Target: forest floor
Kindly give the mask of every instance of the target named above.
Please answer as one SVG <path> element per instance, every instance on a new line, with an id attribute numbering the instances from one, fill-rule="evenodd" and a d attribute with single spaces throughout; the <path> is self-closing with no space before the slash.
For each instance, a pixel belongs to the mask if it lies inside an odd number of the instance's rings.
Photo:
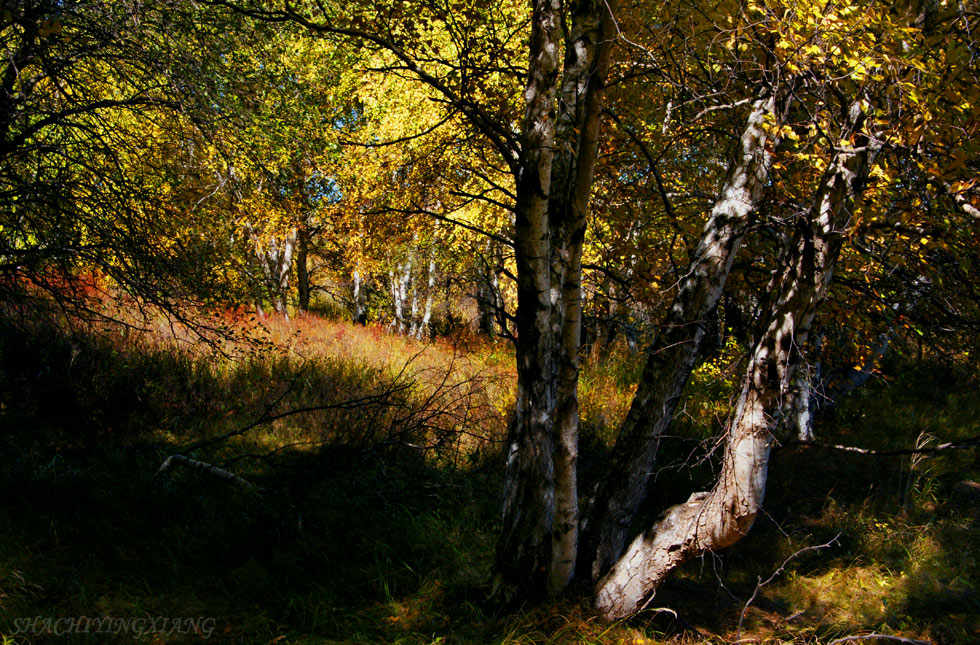
<path id="1" fill-rule="evenodd" d="M 7 315 L 0 318 L 0 632 L 4 643 L 83 642 L 406 643 L 696 643 L 771 642 L 822 643 L 876 633 L 935 643 L 980 643 L 980 452 L 977 448 L 885 457 L 790 445 L 774 451 L 764 515 L 736 547 L 682 567 L 641 615 L 610 626 L 595 621 L 584 593 L 537 607 L 500 611 L 487 603 L 489 572 L 499 515 L 501 448 L 515 381 L 508 345 L 467 336 L 427 344 L 314 316 L 249 326 L 252 341 L 205 347 L 158 332 L 81 329 Z M 919 361 L 895 355 L 875 378 L 816 425 L 820 441 L 883 450 L 936 445 L 977 435 L 980 404 L 977 376 L 928 357 Z M 738 378 L 737 348 L 732 345 L 699 367 L 669 438 L 665 439 L 648 515 L 709 485 L 715 465 L 712 451 Z M 619 347 L 587 355 L 582 380 L 582 483 L 587 487 L 628 403 L 642 359 Z M 167 457 L 178 452 L 220 468 L 245 482 L 178 464 L 160 472 Z"/>

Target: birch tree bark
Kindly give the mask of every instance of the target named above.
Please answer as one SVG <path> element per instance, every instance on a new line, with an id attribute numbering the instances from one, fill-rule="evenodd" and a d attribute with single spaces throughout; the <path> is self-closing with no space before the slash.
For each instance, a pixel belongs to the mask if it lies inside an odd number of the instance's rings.
<path id="1" fill-rule="evenodd" d="M 518 368 L 518 395 L 505 485 L 504 532 L 497 549 L 497 581 L 523 587 L 525 594 L 559 593 L 567 586 L 575 571 L 578 536 L 577 466 L 578 418 L 577 386 L 579 345 L 581 336 L 581 257 L 596 156 L 602 96 L 615 36 L 614 4 L 603 0 L 577 0 L 569 5 L 566 27 L 564 63 L 559 105 L 554 106 L 559 54 L 558 28 L 562 19 L 560 3 L 549 1 L 535 4 L 532 26 L 531 60 L 522 150 L 522 168 L 518 180 L 515 248 L 518 272 L 517 350 Z M 519 569 L 509 564 L 516 555 Z M 546 139 L 548 151 L 538 153 Z"/>
<path id="2" fill-rule="evenodd" d="M 675 407 L 691 372 L 704 334 L 708 314 L 717 306 L 742 239 L 768 177 L 771 160 L 769 148 L 772 143 L 764 122 L 774 114 L 775 96 L 771 94 L 755 101 L 740 141 L 738 152 L 705 226 L 696 252 L 649 353 L 637 391 L 612 453 L 608 477 L 600 484 L 589 509 L 585 526 L 584 571 L 595 581 L 604 574 L 620 555 L 634 517 L 646 493 L 648 478 L 654 467 L 659 438 L 671 422 Z"/>
<path id="3" fill-rule="evenodd" d="M 432 312 L 436 278 L 436 247 L 434 236 L 430 248 L 428 268 L 428 277 L 426 287 L 425 301 L 424 305 L 422 318 L 417 325 L 415 337 L 420 340 L 428 336 Z"/>
<path id="4" fill-rule="evenodd" d="M 516 404 L 510 426 L 505 476 L 502 531 L 497 543 L 494 570 L 493 594 L 503 600 L 520 592 L 527 596 L 541 595 L 545 591 L 550 554 L 550 541 L 554 510 L 554 478 L 552 421 L 554 409 L 554 392 L 551 386 L 552 357 L 551 309 L 557 297 L 551 290 L 550 261 L 551 254 L 548 210 L 553 156 L 555 99 L 559 66 L 561 22 L 561 4 L 559 0 L 535 0 L 532 13 L 528 68 L 515 209 L 515 245 L 518 295 L 516 356 L 518 379 Z"/>
<path id="5" fill-rule="evenodd" d="M 556 517 L 554 526 L 549 583 L 551 593 L 561 592 L 574 577 L 578 547 L 579 521 L 577 474 L 579 420 L 578 392 L 579 354 L 582 332 L 582 255 L 597 152 L 602 99 L 616 31 L 613 16 L 617 2 L 581 0 L 570 5 L 571 27 L 565 45 L 564 77 L 558 114 L 558 151 L 552 173 L 551 217 L 557 222 L 556 265 L 552 281 L 556 292 L 560 290 L 561 302 L 554 312 L 557 322 L 554 332 L 557 338 L 557 383 L 555 426 L 555 481 Z"/>
<path id="6" fill-rule="evenodd" d="M 267 244 L 250 223 L 246 223 L 246 230 L 253 245 L 256 257 L 261 269 L 266 289 L 272 301 L 274 310 L 278 313 L 288 316 L 287 307 L 287 300 L 290 276 L 292 268 L 297 239 L 297 229 L 293 228 L 280 242 L 275 236 L 271 237 Z M 257 309 L 260 309 L 260 303 L 257 303 Z"/>
<path id="7" fill-rule="evenodd" d="M 359 271 L 355 269 L 352 276 L 353 280 L 352 295 L 353 309 L 352 313 L 353 323 L 363 325 L 367 323 L 367 314 L 364 302 L 364 285 Z"/>
<path id="8" fill-rule="evenodd" d="M 795 362 L 792 358 L 806 340 L 818 306 L 830 282 L 856 200 L 860 194 L 880 144 L 860 132 L 866 116 L 859 101 L 850 106 L 839 149 L 817 189 L 812 208 L 795 235 L 769 321 L 751 356 L 738 405 L 728 428 L 728 438 L 720 475 L 711 491 L 694 493 L 687 502 L 670 508 L 653 527 L 637 536 L 614 566 L 597 584 L 595 602 L 600 615 L 609 621 L 637 612 L 676 566 L 702 553 L 730 546 L 744 536 L 753 523 L 763 501 L 772 433 L 779 415 L 782 398 L 790 386 Z"/>

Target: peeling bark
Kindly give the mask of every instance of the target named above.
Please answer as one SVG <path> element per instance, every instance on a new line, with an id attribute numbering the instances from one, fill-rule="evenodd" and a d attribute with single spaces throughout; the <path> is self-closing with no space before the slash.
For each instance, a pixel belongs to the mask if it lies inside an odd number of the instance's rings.
<path id="1" fill-rule="evenodd" d="M 730 546 L 747 533 L 763 503 L 772 430 L 777 422 L 781 402 L 792 381 L 795 354 L 805 342 L 820 301 L 826 294 L 850 219 L 853 205 L 862 190 L 879 144 L 859 133 L 865 117 L 858 101 L 849 110 L 843 140 L 856 139 L 853 149 L 843 144 L 820 183 L 812 209 L 793 238 L 791 255 L 779 283 L 778 298 L 766 328 L 752 354 L 739 402 L 728 429 L 728 440 L 719 478 L 711 491 L 692 495 L 687 503 L 671 507 L 651 529 L 638 536 L 597 586 L 595 600 L 598 611 L 604 620 L 614 620 L 637 612 L 676 566 L 702 553 Z"/>
<path id="2" fill-rule="evenodd" d="M 764 126 L 765 120 L 774 113 L 775 96 L 768 96 L 755 101 L 740 142 L 739 151 L 711 213 L 692 261 L 651 349 L 634 399 L 612 453 L 608 477 L 600 485 L 590 506 L 584 532 L 584 573 L 597 581 L 621 555 L 633 519 L 646 493 L 647 481 L 655 462 L 659 437 L 669 426 L 677 403 L 693 367 L 705 330 L 709 313 L 716 308 L 743 236 L 766 181 L 771 163 L 770 138 Z"/>
<path id="3" fill-rule="evenodd" d="M 546 588 L 554 505 L 554 478 L 552 420 L 554 409 L 554 393 L 550 383 L 552 364 L 551 308 L 556 295 L 551 292 L 550 260 L 551 254 L 548 210 L 554 138 L 554 110 L 559 59 L 559 39 L 561 31 L 561 4 L 559 0 L 536 0 L 533 7 L 530 40 L 529 74 L 524 94 L 526 107 L 521 129 L 522 137 L 515 209 L 515 247 L 518 277 L 518 326 L 520 333 L 516 343 L 518 389 L 515 410 L 510 426 L 504 492 L 502 532 L 497 544 L 494 569 L 493 595 L 504 600 L 520 593 L 527 597 L 541 596 Z"/>
<path id="4" fill-rule="evenodd" d="M 598 143 L 602 99 L 615 35 L 614 13 L 617 3 L 592 0 L 578 0 L 570 6 L 570 27 L 565 48 L 564 76 L 558 119 L 558 149 L 552 175 L 551 216 L 558 225 L 553 227 L 556 261 L 552 279 L 553 290 L 560 294 L 560 304 L 554 309 L 555 323 L 557 380 L 555 426 L 555 514 L 548 590 L 553 594 L 562 592 L 574 576 L 577 559 L 579 524 L 577 474 L 579 411 L 577 386 L 582 329 L 582 256 Z"/>

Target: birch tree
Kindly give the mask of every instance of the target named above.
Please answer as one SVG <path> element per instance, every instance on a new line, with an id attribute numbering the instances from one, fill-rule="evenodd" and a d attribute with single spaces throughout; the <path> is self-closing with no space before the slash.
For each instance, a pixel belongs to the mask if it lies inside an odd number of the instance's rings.
<path id="1" fill-rule="evenodd" d="M 321 2 L 313 6 L 228 0 L 236 10 L 262 20 L 292 22 L 321 37 L 354 41 L 377 57 L 371 71 L 414 83 L 421 97 L 442 108 L 438 116 L 390 142 L 421 139 L 448 123 L 469 133 L 453 140 L 496 170 L 485 171 L 470 163 L 462 173 L 483 188 L 452 189 L 453 194 L 501 208 L 514 217 L 510 244 L 515 254 L 517 394 L 507 442 L 502 520 L 492 577 L 496 597 L 536 599 L 563 591 L 577 571 L 596 582 L 596 605 L 604 618 L 613 619 L 635 612 L 676 566 L 701 553 L 729 546 L 746 533 L 762 506 L 772 433 L 818 308 L 828 291 L 846 235 L 857 225 L 866 179 L 889 180 L 872 165 L 880 148 L 906 145 L 915 118 L 926 121 L 926 111 L 910 108 L 915 92 L 906 85 L 915 73 L 905 53 L 917 44 L 918 9 L 895 12 L 878 2 L 797 3 L 751 2 L 706 8 L 696 1 L 658 10 L 639 5 L 622 9 L 614 2 L 534 0 L 527 15 L 523 6 L 412 2 L 338 9 Z M 601 143 L 600 126 L 604 108 L 635 147 L 633 169 L 611 168 L 610 175 L 648 174 L 664 211 L 672 218 L 688 254 L 650 352 L 636 396 L 613 451 L 607 476 L 588 497 L 584 518 L 579 508 L 577 383 L 582 321 L 583 254 Z M 770 234 L 779 258 L 759 260 L 772 276 L 758 302 L 759 314 L 738 405 L 727 424 L 721 472 L 713 487 L 668 510 L 652 528 L 633 525 L 656 462 L 657 440 L 667 428 L 746 239 L 762 230 Z M 713 194 L 703 209 L 677 222 L 676 189 Z M 616 94 L 608 106 L 606 89 L 616 43 L 629 57 L 615 74 Z M 731 158 L 713 137 L 728 128 L 737 132 Z M 450 219 L 416 204 L 388 209 Z M 410 292 L 391 275 L 394 298 L 404 304 Z M 464 220 L 452 223 L 494 238 L 498 235 Z M 964 199 L 969 189 L 962 181 L 950 190 Z M 631 97 L 625 87 L 632 83 L 644 90 Z M 633 253 L 629 272 L 644 261 Z"/>

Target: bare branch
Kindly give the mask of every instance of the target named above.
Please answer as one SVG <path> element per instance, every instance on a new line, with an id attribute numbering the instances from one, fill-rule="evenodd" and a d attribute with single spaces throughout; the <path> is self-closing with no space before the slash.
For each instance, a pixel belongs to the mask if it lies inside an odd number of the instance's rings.
<path id="1" fill-rule="evenodd" d="M 748 608 L 755 599 L 760 589 L 773 581 L 778 575 L 782 573 L 789 562 L 804 553 L 827 548 L 837 543 L 842 533 L 838 533 L 833 539 L 826 543 L 819 545 L 805 547 L 795 552 L 785 559 L 781 565 L 763 582 L 760 575 L 757 580 L 757 584 L 748 600 L 746 602 L 740 614 L 736 635 L 736 641 L 740 640 L 743 621 Z"/>
<path id="2" fill-rule="evenodd" d="M 980 434 L 967 439 L 940 444 L 935 446 L 883 451 L 849 446 L 810 442 L 787 442 L 783 447 L 792 447 L 796 446 L 820 448 L 880 457 L 901 456 L 919 454 L 929 454 L 944 451 L 969 448 L 980 444 Z"/>
<path id="3" fill-rule="evenodd" d="M 913 645 L 931 645 L 931 641 L 926 641 L 876 633 L 872 632 L 864 635 L 854 635 L 841 638 L 832 641 L 827 645 L 836 645 L 846 642 L 868 640 L 885 640 Z"/>

